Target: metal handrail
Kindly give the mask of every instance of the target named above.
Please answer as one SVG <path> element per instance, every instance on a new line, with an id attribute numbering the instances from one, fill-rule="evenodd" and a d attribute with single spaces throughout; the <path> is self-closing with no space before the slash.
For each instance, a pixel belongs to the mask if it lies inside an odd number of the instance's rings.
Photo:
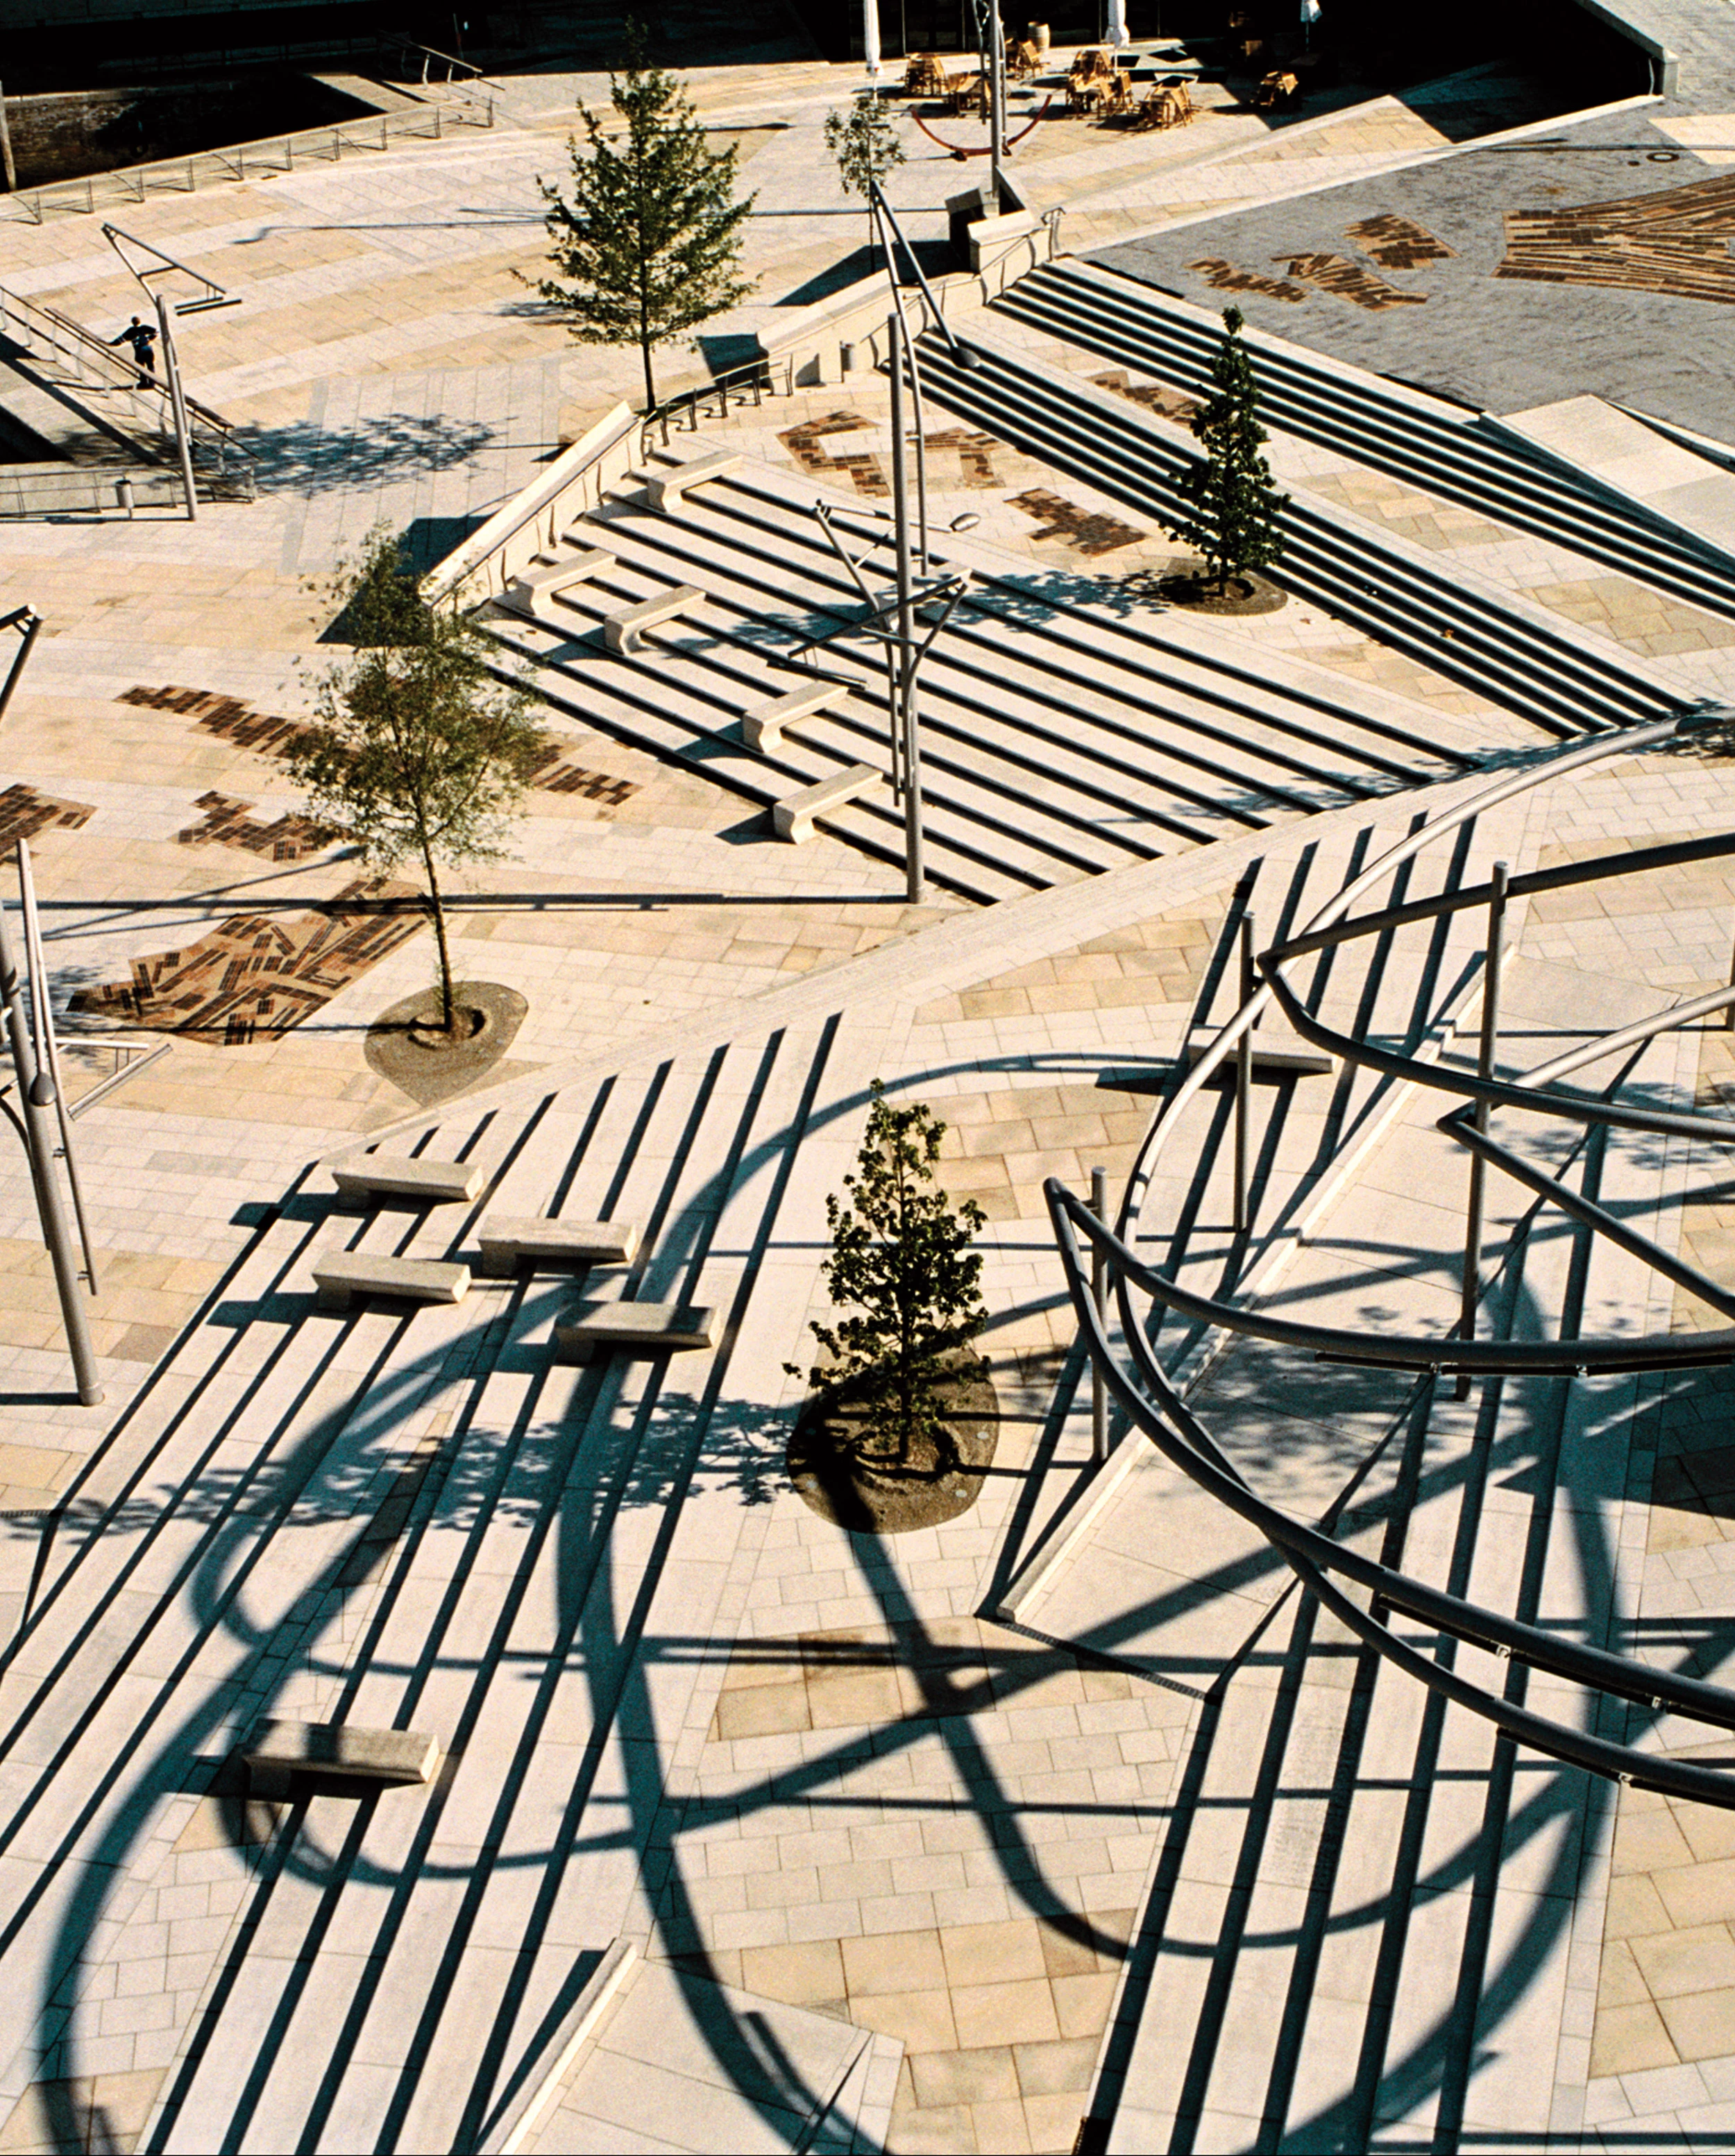
<path id="1" fill-rule="evenodd" d="M 1307 1011 L 1283 970 L 1315 951 L 1491 903 L 1495 896 L 1546 890 L 1735 853 L 1729 834 L 1613 855 L 1357 916 L 1358 901 L 1425 847 L 1529 788 L 1729 715 L 1710 708 L 1561 752 L 1504 778 L 1401 839 L 1342 888 L 1306 925 L 1255 959 L 1261 981 L 1218 1033 L 1152 1123 L 1112 1227 L 1054 1178 L 1045 1188 L 1066 1281 L 1092 1367 L 1134 1426 L 1199 1486 L 1253 1525 L 1309 1589 L 1359 1639 L 1429 1687 L 1493 1723 L 1512 1740 L 1591 1773 L 1735 1810 L 1735 1778 L 1588 1735 L 1494 1695 L 1392 1634 L 1383 1612 L 1394 1609 L 1438 1632 L 1596 1691 L 1735 1729 L 1735 1692 L 1548 1633 L 1415 1581 L 1295 1520 L 1255 1495 L 1160 1364 L 1132 1301 L 1134 1289 L 1205 1324 L 1303 1348 L 1321 1359 L 1419 1370 L 1430 1384 L 1440 1371 L 1552 1374 L 1697 1367 L 1735 1360 L 1735 1327 L 1688 1335 L 1529 1342 L 1470 1338 L 1467 1316 L 1452 1337 L 1378 1336 L 1271 1316 L 1192 1291 L 1141 1260 L 1125 1240 L 1158 1157 L 1185 1110 L 1275 1001 L 1302 1038 L 1370 1070 L 1464 1096 L 1437 1126 L 1537 1196 L 1732 1317 L 1735 1295 L 1608 1210 L 1487 1136 L 1478 1112 L 1485 1106 L 1513 1106 L 1594 1127 L 1655 1130 L 1735 1142 L 1735 1122 L 1713 1116 L 1640 1110 L 1558 1085 L 1571 1072 L 1735 1003 L 1735 985 L 1684 1001 L 1553 1057 L 1509 1083 L 1381 1048 L 1325 1026 Z M 1133 1381 L 1109 1341 L 1103 1302 L 1079 1252 L 1081 1234 L 1112 1278 Z M 1365 1609 L 1332 1581 L 1336 1573 L 1373 1598 Z"/>
<path id="2" fill-rule="evenodd" d="M 1513 1741 L 1588 1771 L 1661 1793 L 1735 1810 L 1735 1780 L 1707 1767 L 1614 1743 L 1551 1720 L 1477 1686 L 1394 1635 L 1378 1613 L 1384 1604 L 1447 1635 L 1585 1686 L 1716 1726 L 1735 1729 L 1735 1693 L 1555 1635 L 1426 1586 L 1290 1517 L 1255 1495 L 1214 1442 L 1146 1348 L 1140 1374 L 1157 1393 L 1163 1413 L 1128 1379 L 1106 1337 L 1073 1231 L 1078 1228 L 1101 1247 L 1110 1233 L 1058 1178 L 1050 1178 L 1044 1187 L 1069 1290 L 1091 1360 L 1135 1427 L 1199 1487 L 1256 1528 L 1337 1618 L 1386 1659 L 1446 1698 L 1490 1722 Z M 1353 1580 L 1373 1599 L 1370 1611 L 1333 1585 L 1332 1573 Z M 1143 1340 L 1130 1312 L 1122 1308 L 1128 1342 Z"/>
<path id="3" fill-rule="evenodd" d="M 793 360 L 787 357 L 781 363 L 783 381 L 780 390 L 773 370 L 776 362 L 762 356 L 654 404 L 639 417 L 641 458 L 651 454 L 653 431 L 660 429 L 661 447 L 670 444 L 671 425 L 684 413 L 688 416 L 687 431 L 697 432 L 703 408 L 712 398 L 717 399 L 716 418 L 726 418 L 731 396 L 752 389 L 754 405 L 761 405 L 764 393 L 793 395 Z"/>

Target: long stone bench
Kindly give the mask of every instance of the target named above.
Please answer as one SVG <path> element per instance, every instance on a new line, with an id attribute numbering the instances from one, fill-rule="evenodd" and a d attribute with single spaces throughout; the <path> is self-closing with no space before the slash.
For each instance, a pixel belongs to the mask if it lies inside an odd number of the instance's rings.
<path id="1" fill-rule="evenodd" d="M 367 1252 L 335 1251 L 323 1254 L 313 1268 L 319 1308 L 329 1311 L 347 1310 L 357 1295 L 376 1295 L 397 1299 L 454 1305 L 467 1295 L 472 1281 L 469 1267 L 462 1263 L 418 1260 Z"/>
<path id="2" fill-rule="evenodd" d="M 372 1152 L 334 1165 L 332 1171 L 336 1188 L 344 1200 L 369 1202 L 382 1197 L 398 1198 L 424 1204 L 459 1202 L 472 1200 L 481 1188 L 485 1177 L 481 1164 Z"/>
<path id="3" fill-rule="evenodd" d="M 599 1351 L 613 1349 L 639 1356 L 713 1348 L 720 1324 L 719 1313 L 712 1308 L 686 1304 L 614 1301 L 581 1304 L 572 1317 L 557 1323 L 555 1329 L 556 1354 L 562 1362 L 586 1363 Z"/>
<path id="4" fill-rule="evenodd" d="M 746 746 L 757 752 L 773 754 L 781 747 L 784 729 L 797 721 L 841 701 L 850 693 L 847 683 L 824 681 L 793 691 L 745 713 L 742 720 L 742 735 Z"/>
<path id="5" fill-rule="evenodd" d="M 814 819 L 879 790 L 884 785 L 883 775 L 871 765 L 857 764 L 828 779 L 808 787 L 773 804 L 773 826 L 778 836 L 795 844 L 804 843 L 814 836 Z"/>
<path id="6" fill-rule="evenodd" d="M 665 513 L 677 506 L 683 493 L 689 488 L 711 479 L 724 476 L 740 467 L 741 454 L 717 451 L 690 459 L 673 468 L 654 468 L 645 471 L 643 480 L 651 506 Z"/>
<path id="7" fill-rule="evenodd" d="M 513 611 L 538 619 L 548 619 L 546 601 L 570 586 L 603 574 L 615 567 L 617 557 L 613 552 L 600 548 L 590 548 L 552 560 L 548 566 L 518 574 L 497 602 Z"/>
<path id="8" fill-rule="evenodd" d="M 240 1753 L 249 1775 L 250 1794 L 259 1798 L 286 1798 L 290 1793 L 290 1777 L 298 1771 L 352 1781 L 366 1787 L 428 1784 L 432 1779 L 440 1757 L 438 1741 L 425 1733 L 344 1723 L 315 1723 L 264 1718 L 255 1723 Z"/>
<path id="9" fill-rule="evenodd" d="M 606 617 L 603 624 L 605 644 L 613 651 L 631 656 L 641 648 L 645 630 L 677 618 L 705 594 L 696 587 L 684 584 L 665 594 L 642 601 Z"/>
<path id="10" fill-rule="evenodd" d="M 629 1263 L 638 1247 L 639 1230 L 636 1223 L 552 1218 L 488 1216 L 478 1230 L 480 1251 L 480 1273 L 489 1277 L 509 1277 L 525 1262 L 531 1265 L 618 1265 Z"/>

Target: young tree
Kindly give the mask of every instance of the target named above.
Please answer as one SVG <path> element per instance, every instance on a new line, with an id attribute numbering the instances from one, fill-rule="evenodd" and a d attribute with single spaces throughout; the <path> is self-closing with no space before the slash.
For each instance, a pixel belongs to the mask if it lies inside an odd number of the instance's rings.
<path id="1" fill-rule="evenodd" d="M 1255 383 L 1240 336 L 1244 317 L 1232 305 L 1223 312 L 1225 334 L 1209 368 L 1211 391 L 1190 420 L 1191 429 L 1208 453 L 1203 461 L 1192 464 L 1178 482 L 1188 510 L 1170 528 L 1174 537 L 1200 552 L 1220 594 L 1226 592 L 1229 577 L 1265 567 L 1280 558 L 1283 543 L 1277 521 L 1289 506 L 1289 497 L 1277 493 L 1260 447 L 1269 438 L 1258 420 Z"/>
<path id="2" fill-rule="evenodd" d="M 742 226 L 757 197 L 737 202 L 737 151 L 733 145 L 718 154 L 709 146 L 690 100 L 674 75 L 648 63 L 642 28 L 629 22 L 626 69 L 611 75 L 611 98 L 619 124 L 610 125 L 581 103 L 578 109 L 586 139 L 568 138 L 572 166 L 570 196 L 543 181 L 551 260 L 562 276 L 538 282 L 542 297 L 567 311 L 570 332 L 582 342 L 640 348 L 647 409 L 654 406 L 654 348 L 735 305 L 754 288 L 739 272 Z"/>
<path id="3" fill-rule="evenodd" d="M 461 617 L 432 608 L 423 600 L 389 529 L 376 528 L 339 584 L 352 633 L 362 649 L 319 682 L 316 721 L 301 731 L 285 752 L 289 773 L 305 792 L 312 816 L 357 841 L 368 865 L 382 873 L 411 858 L 420 863 L 437 946 L 443 1027 L 455 1040 L 459 1029 L 439 869 L 443 866 L 500 858 L 506 828 L 546 744 L 525 692 L 500 687 L 485 669 L 483 641 Z"/>
<path id="4" fill-rule="evenodd" d="M 834 1304 L 856 1307 L 833 1325 L 815 1323 L 811 1329 L 832 1362 L 804 1373 L 791 1363 L 789 1373 L 856 1391 L 864 1401 L 865 1433 L 877 1455 L 906 1464 L 915 1446 L 943 1453 L 941 1390 L 949 1358 L 984 1328 L 988 1318 L 978 1291 L 983 1258 L 968 1248 L 986 1218 L 973 1200 L 957 1206 L 935 1185 L 932 1168 L 946 1130 L 923 1103 L 891 1106 L 878 1079 L 855 1173 L 844 1178 L 853 1203 L 830 1194 L 826 1203 L 833 1253 L 820 1269 Z"/>
<path id="5" fill-rule="evenodd" d="M 906 153 L 885 106 L 876 93 L 869 90 L 860 96 L 851 108 L 830 111 L 824 123 L 824 141 L 836 162 L 843 192 L 868 198 L 870 182 L 883 180 L 892 169 L 904 162 Z M 874 219 L 870 201 L 869 206 L 870 246 L 874 239 Z"/>

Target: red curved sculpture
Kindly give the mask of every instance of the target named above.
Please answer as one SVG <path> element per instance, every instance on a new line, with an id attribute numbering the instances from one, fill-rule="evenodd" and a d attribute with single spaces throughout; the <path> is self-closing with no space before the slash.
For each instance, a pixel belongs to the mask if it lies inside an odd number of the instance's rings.
<path id="1" fill-rule="evenodd" d="M 953 157 L 961 160 L 989 154 L 991 145 L 983 145 L 978 147 L 962 147 L 948 143 L 932 130 L 916 112 L 912 110 L 910 116 L 920 129 L 940 146 L 946 148 Z M 1003 146 L 1008 149 L 1027 136 L 1046 114 L 1052 101 L 1052 94 L 1045 97 L 1042 105 L 1028 123 L 1018 134 L 1007 137 Z"/>

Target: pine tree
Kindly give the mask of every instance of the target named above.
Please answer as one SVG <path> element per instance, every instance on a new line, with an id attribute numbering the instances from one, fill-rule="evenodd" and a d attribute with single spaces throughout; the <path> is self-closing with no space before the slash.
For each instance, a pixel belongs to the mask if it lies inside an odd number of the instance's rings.
<path id="1" fill-rule="evenodd" d="M 875 91 L 865 92 L 850 109 L 829 112 L 824 124 L 824 141 L 836 162 L 844 192 L 869 198 L 870 182 L 883 182 L 888 172 L 905 162 L 905 151 L 883 101 Z M 874 238 L 874 218 L 870 203 L 869 206 L 870 246 Z"/>
<path id="2" fill-rule="evenodd" d="M 878 1079 L 855 1173 L 844 1178 L 850 1201 L 827 1196 L 833 1253 L 820 1268 L 834 1304 L 856 1308 L 834 1325 L 815 1323 L 811 1330 L 832 1362 L 806 1373 L 811 1383 L 849 1391 L 861 1401 L 865 1436 L 875 1458 L 908 1463 L 913 1449 L 947 1455 L 942 1419 L 944 1381 L 954 1357 L 988 1322 L 978 1291 L 983 1259 L 968 1247 L 986 1219 L 970 1199 L 957 1206 L 934 1183 L 932 1166 L 947 1129 L 922 1103 L 890 1106 Z"/>
<path id="3" fill-rule="evenodd" d="M 1283 542 L 1277 521 L 1289 506 L 1289 497 L 1277 493 L 1260 447 L 1269 438 L 1257 419 L 1257 397 L 1252 369 L 1240 338 L 1244 317 L 1233 305 L 1224 311 L 1224 336 L 1209 368 L 1210 393 L 1190 420 L 1191 430 L 1207 451 L 1204 460 L 1191 464 L 1177 484 L 1189 511 L 1169 527 L 1174 538 L 1199 552 L 1220 595 L 1226 592 L 1229 577 L 1265 567 L 1281 557 Z"/>
<path id="4" fill-rule="evenodd" d="M 719 153 L 709 147 L 690 100 L 674 75 L 648 63 L 642 29 L 629 23 L 626 67 L 611 76 L 611 99 L 622 130 L 579 103 L 585 140 L 571 137 L 571 195 L 543 181 L 551 260 L 562 277 L 538 282 L 542 297 L 568 311 L 570 331 L 579 341 L 618 346 L 637 345 L 642 355 L 647 410 L 655 405 L 653 349 L 737 304 L 754 286 L 739 274 L 742 231 L 756 197 L 737 202 L 737 151 L 733 145 Z"/>

